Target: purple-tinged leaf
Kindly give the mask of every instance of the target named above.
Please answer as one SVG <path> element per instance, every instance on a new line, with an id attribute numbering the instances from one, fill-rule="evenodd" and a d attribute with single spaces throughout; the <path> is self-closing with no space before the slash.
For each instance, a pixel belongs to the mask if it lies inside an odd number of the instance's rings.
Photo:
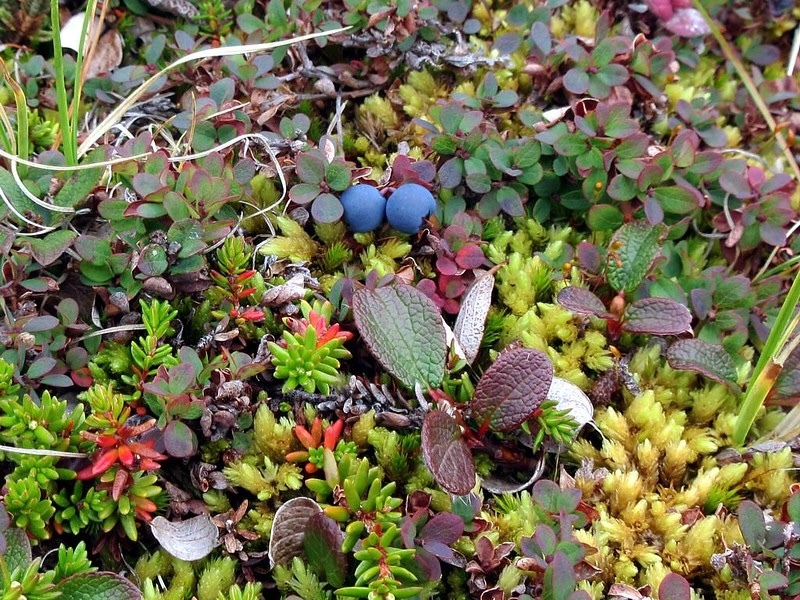
<path id="1" fill-rule="evenodd" d="M 753 192 L 745 175 L 731 168 L 725 168 L 721 174 L 719 179 L 719 183 L 723 190 L 740 199 L 745 199 L 753 197 Z"/>
<path id="2" fill-rule="evenodd" d="M 426 415 L 421 431 L 423 456 L 425 462 L 438 484 L 451 493 L 458 495 L 467 495 L 475 484 L 475 471 L 474 464 L 470 450 L 462 438 L 460 427 L 453 417 L 442 411 L 434 410 Z"/>
<path id="3" fill-rule="evenodd" d="M 574 313 L 594 316 L 602 318 L 614 318 L 614 315 L 608 312 L 601 300 L 594 293 L 587 289 L 574 286 L 569 286 L 562 289 L 557 296 L 557 302 Z"/>
<path id="4" fill-rule="evenodd" d="M 662 186 L 654 188 L 653 193 L 654 198 L 666 213 L 683 215 L 688 214 L 697 209 L 699 205 L 696 196 L 689 190 L 679 186 L 675 185 L 673 186 Z"/>
<path id="5" fill-rule="evenodd" d="M 787 399 L 800 397 L 800 347 L 794 349 L 784 363 L 783 368 L 777 378 L 773 389 L 775 390 L 775 399 Z"/>
<path id="6" fill-rule="evenodd" d="M 732 359 L 725 349 L 721 346 L 696 339 L 685 339 L 674 342 L 667 350 L 667 359 L 672 369 L 694 371 L 710 379 L 724 384 L 734 389 L 737 375 L 735 365 Z"/>
<path id="7" fill-rule="evenodd" d="M 344 209 L 339 199 L 333 195 L 328 193 L 322 193 L 314 201 L 311 208 L 311 214 L 315 221 L 319 223 L 333 223 L 341 219 L 344 213 Z"/>
<path id="8" fill-rule="evenodd" d="M 629 305 L 626 311 L 623 326 L 624 330 L 633 333 L 645 333 L 659 335 L 678 335 L 691 332 L 691 326 L 692 316 L 687 307 L 669 298 L 645 298 Z"/>
<path id="9" fill-rule="evenodd" d="M 544 353 L 532 349 L 520 348 L 501 353 L 499 357 L 483 375 L 476 388 L 470 404 L 474 419 L 481 425 L 488 422 L 492 428 L 502 431 L 508 431 L 515 428 L 529 418 L 546 398 L 553 378 L 553 365 Z"/>
<path id="10" fill-rule="evenodd" d="M 163 439 L 166 452 L 171 456 L 178 458 L 184 458 L 189 457 L 195 454 L 197 450 L 197 439 L 193 431 L 184 423 L 178 420 L 173 420 L 168 423 L 163 432 Z"/>
<path id="11" fill-rule="evenodd" d="M 579 505 L 581 498 L 580 490 L 576 488 L 569 488 L 562 490 L 555 482 L 545 479 L 541 479 L 532 487 L 531 494 L 535 501 L 546 511 L 552 514 L 556 514 L 562 509 L 567 513 L 574 511 Z"/>
<path id="12" fill-rule="evenodd" d="M 790 581 L 782 574 L 770 569 L 762 572 L 758 578 L 758 582 L 760 583 L 762 590 L 767 590 L 771 591 L 778 590 L 787 586 Z"/>
<path id="13" fill-rule="evenodd" d="M 687 580 L 682 576 L 676 573 L 672 572 L 666 575 L 662 580 L 658 590 L 658 596 L 659 600 L 691 600 L 692 597 L 691 588 Z"/>
<path id="14" fill-rule="evenodd" d="M 66 388 L 71 387 L 74 383 L 70 377 L 66 375 L 58 373 L 46 375 L 38 380 L 43 386 Z"/>
<path id="15" fill-rule="evenodd" d="M 723 161 L 723 156 L 716 151 L 700 151 L 695 157 L 694 162 L 688 169 L 689 172 L 700 175 L 706 175 L 714 171 L 719 168 Z"/>
<path id="16" fill-rule="evenodd" d="M 33 317 L 23 323 L 22 330 L 29 333 L 33 333 L 49 331 L 60 325 L 59 320 L 55 317 L 48 315 L 43 315 L 41 316 Z"/>
<path id="17" fill-rule="evenodd" d="M 709 34 L 711 30 L 700 12 L 693 8 L 677 8 L 671 18 L 664 23 L 664 27 L 671 32 L 682 37 L 695 37 Z"/>
<path id="18" fill-rule="evenodd" d="M 557 551 L 553 556 L 545 571 L 544 578 L 544 589 L 551 590 L 553 600 L 567 598 L 575 589 L 577 581 L 572 562 L 562 551 Z M 549 597 L 546 593 L 543 597 Z"/>
<path id="19" fill-rule="evenodd" d="M 307 561 L 318 575 L 326 580 L 333 587 L 341 587 L 344 583 L 347 570 L 346 558 L 341 549 L 343 534 L 337 523 L 321 511 L 312 516 L 306 523 L 303 544 Z"/>
<path id="20" fill-rule="evenodd" d="M 408 285 L 397 284 L 371 290 L 363 287 L 353 295 L 353 312 L 356 325 L 369 349 L 379 362 L 405 386 L 411 390 L 418 381 L 424 386 L 437 387 L 443 379 L 447 352 L 446 335 L 439 311 L 433 301 L 420 291 Z"/>
<path id="21" fill-rule="evenodd" d="M 664 219 L 664 211 L 661 205 L 650 195 L 645 197 L 643 204 L 645 213 L 648 223 L 655 225 L 662 223 Z"/>
<path id="22" fill-rule="evenodd" d="M 417 547 L 414 558 L 425 577 L 428 581 L 434 582 L 439 580 L 442 576 L 441 565 L 438 557 L 424 547 Z"/>
<path id="23" fill-rule="evenodd" d="M 435 541 L 448 545 L 453 543 L 460 538 L 464 530 L 464 521 L 457 515 L 450 513 L 442 513 L 435 516 L 424 525 L 418 536 L 426 544 Z"/>
<path id="24" fill-rule="evenodd" d="M 428 541 L 426 540 L 422 542 L 423 544 L 423 548 L 436 557 L 436 558 L 447 561 L 451 561 L 456 558 L 456 554 L 454 550 L 444 543 L 439 541 Z"/>
<path id="25" fill-rule="evenodd" d="M 73 240 L 77 237 L 77 233 L 69 230 L 58 230 L 50 233 L 41 239 L 37 238 L 30 238 L 29 241 L 33 258 L 43 266 L 48 266 L 57 260 L 72 244 Z"/>
<path id="26" fill-rule="evenodd" d="M 57 362 L 55 358 L 44 356 L 46 357 L 41 357 L 34 361 L 28 368 L 26 372 L 26 376 L 31 379 L 39 379 L 49 372 L 56 366 Z"/>
<path id="27" fill-rule="evenodd" d="M 315 184 L 319 184 L 325 179 L 326 165 L 323 157 L 308 153 L 302 153 L 297 156 L 296 163 L 296 171 L 297 175 L 304 183 Z"/>
<path id="28" fill-rule="evenodd" d="M 589 273 L 596 274 L 600 271 L 602 264 L 602 258 L 598 249 L 595 245 L 585 241 L 578 244 L 577 251 L 577 255 L 581 268 Z"/>
<path id="29" fill-rule="evenodd" d="M 607 188 L 606 193 L 614 200 L 621 202 L 628 201 L 634 198 L 638 195 L 639 191 L 635 180 L 628 177 L 619 172 L 611 180 Z"/>
<path id="30" fill-rule="evenodd" d="M 305 205 L 311 202 L 320 194 L 321 190 L 318 184 L 306 183 L 300 183 L 291 187 L 289 191 L 289 198 L 296 204 L 301 205 Z"/>
<path id="31" fill-rule="evenodd" d="M 578 68 L 571 68 L 565 75 L 563 79 L 564 87 L 570 92 L 574 94 L 579 95 L 586 93 L 589 88 L 589 77 L 585 70 Z"/>
<path id="32" fill-rule="evenodd" d="M 196 374 L 194 366 L 189 363 L 181 363 L 169 369 L 169 380 L 168 387 L 170 394 L 177 395 L 182 394 L 191 384 L 195 382 Z"/>
<path id="33" fill-rule="evenodd" d="M 268 554 L 271 567 L 276 564 L 285 565 L 290 563 L 294 557 L 302 556 L 304 547 L 304 539 L 306 527 L 310 519 L 315 515 L 322 512 L 321 507 L 313 499 L 302 497 L 287 500 L 276 512 L 272 521 Z"/>

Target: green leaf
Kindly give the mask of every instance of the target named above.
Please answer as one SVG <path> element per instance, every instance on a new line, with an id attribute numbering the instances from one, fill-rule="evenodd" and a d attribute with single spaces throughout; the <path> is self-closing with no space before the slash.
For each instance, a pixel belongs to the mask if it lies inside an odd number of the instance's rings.
<path id="1" fill-rule="evenodd" d="M 577 581 L 574 566 L 568 557 L 561 551 L 557 551 L 545 570 L 542 596 L 543 600 L 566 600 L 575 589 Z"/>
<path id="2" fill-rule="evenodd" d="M 584 137 L 577 133 L 567 133 L 556 140 L 554 144 L 554 148 L 558 154 L 568 157 L 577 156 L 586 152 L 586 141 Z"/>
<path id="3" fill-rule="evenodd" d="M 613 177 L 606 190 L 609 197 L 620 202 L 624 201 L 628 201 L 636 197 L 639 192 L 636 181 L 620 173 Z"/>
<path id="4" fill-rule="evenodd" d="M 72 244 L 73 240 L 77 237 L 77 233 L 69 230 L 60 230 L 51 232 L 42 238 L 30 238 L 29 240 L 32 254 L 34 259 L 43 266 L 49 265 L 56 261 Z"/>
<path id="5" fill-rule="evenodd" d="M 326 170 L 325 162 L 323 158 L 309 153 L 302 153 L 298 155 L 296 162 L 296 174 L 304 183 L 317 184 L 321 183 L 324 179 Z"/>
<path id="6" fill-rule="evenodd" d="M 5 529 L 3 533 L 6 539 L 6 548 L 3 557 L 9 572 L 13 571 L 18 568 L 23 570 L 26 569 L 32 560 L 32 553 L 30 541 L 23 530 L 16 528 Z"/>
<path id="7" fill-rule="evenodd" d="M 504 431 L 512 430 L 529 418 L 546 398 L 553 378 L 553 365 L 544 353 L 532 349 L 520 348 L 501 353 L 497 359 L 484 374 L 476 387 L 470 405 L 474 418 L 480 426 L 488 422 L 493 429 Z"/>
<path id="8" fill-rule="evenodd" d="M 695 339 L 683 339 L 671 344 L 667 351 L 667 359 L 672 369 L 694 371 L 710 379 L 724 384 L 738 391 L 735 383 L 737 376 L 735 365 L 731 357 L 722 346 Z"/>
<path id="9" fill-rule="evenodd" d="M 326 170 L 325 179 L 329 187 L 335 191 L 344 191 L 350 186 L 351 178 L 351 170 L 343 161 L 337 160 L 328 165 Z"/>
<path id="10" fill-rule="evenodd" d="M 617 291 L 632 292 L 637 289 L 647 274 L 656 258 L 660 255 L 660 246 L 661 240 L 666 233 L 666 227 L 662 225 L 652 226 L 644 221 L 636 221 L 623 225 L 614 235 L 611 241 L 607 265 L 607 278 L 610 285 Z"/>
<path id="11" fill-rule="evenodd" d="M 754 501 L 746 500 L 740 504 L 738 511 L 738 519 L 743 538 L 750 548 L 755 551 L 761 551 L 767 535 L 766 524 L 763 510 Z"/>
<path id="12" fill-rule="evenodd" d="M 444 376 L 447 349 L 446 336 L 440 313 L 433 301 L 416 289 L 408 285 L 398 284 L 372 290 L 364 288 L 354 294 L 352 307 L 356 325 L 370 350 L 380 363 L 406 387 L 412 389 L 417 381 L 426 387 L 437 388 L 441 383 Z"/>
<path id="13" fill-rule="evenodd" d="M 111 572 L 94 572 L 77 574 L 62 580 L 56 588 L 62 593 L 60 600 L 96 600 L 100 597 L 104 600 L 141 600 L 142 595 L 135 585 L 118 574 Z"/>
<path id="14" fill-rule="evenodd" d="M 439 485 L 451 493 L 461 496 L 468 494 L 475 484 L 476 475 L 472 456 L 469 448 L 463 440 L 460 427 L 453 417 L 441 410 L 432 410 L 427 414 L 423 423 L 421 436 L 423 456 L 425 463 Z"/>
<path id="15" fill-rule="evenodd" d="M 615 230 L 623 224 L 624 218 L 620 210 L 614 206 L 606 204 L 600 204 L 591 207 L 587 216 L 587 223 L 590 229 L 597 231 L 608 231 Z"/>
<path id="16" fill-rule="evenodd" d="M 85 200 L 95 187 L 99 181 L 104 171 L 104 167 L 80 170 L 75 171 L 67 180 L 53 199 L 53 203 L 62 207 L 74 207 Z M 104 160 L 105 156 L 105 150 L 101 148 L 97 148 L 89 154 L 83 164 L 89 164 Z"/>
<path id="17" fill-rule="evenodd" d="M 303 542 L 305 554 L 309 565 L 314 569 L 318 576 L 325 579 L 327 583 L 336 588 L 340 587 L 344 584 L 347 571 L 346 557 L 341 549 L 343 534 L 336 522 L 320 511 L 313 515 L 308 521 L 305 527 L 305 534 Z"/>
<path id="18" fill-rule="evenodd" d="M 696 196 L 690 191 L 679 186 L 662 186 L 654 188 L 652 193 L 654 198 L 666 213 L 675 214 L 689 214 L 698 208 L 698 201 Z"/>

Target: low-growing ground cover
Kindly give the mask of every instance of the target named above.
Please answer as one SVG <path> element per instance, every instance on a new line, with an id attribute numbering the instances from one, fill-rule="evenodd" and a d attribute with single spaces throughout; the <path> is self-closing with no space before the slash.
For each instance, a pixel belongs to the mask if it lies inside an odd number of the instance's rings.
<path id="1" fill-rule="evenodd" d="M 0 509 L 0 588 L 3 600 L 99 597 L 164 599 L 349 598 L 791 598 L 800 594 L 800 497 L 795 469 L 798 428 L 797 278 L 798 168 L 795 155 L 797 92 L 791 36 L 800 12 L 781 2 L 699 1 L 386 2 L 121 0 L 103 4 L 13 0 L 0 8 L 3 78 L 0 84 L 0 439 L 4 479 Z"/>

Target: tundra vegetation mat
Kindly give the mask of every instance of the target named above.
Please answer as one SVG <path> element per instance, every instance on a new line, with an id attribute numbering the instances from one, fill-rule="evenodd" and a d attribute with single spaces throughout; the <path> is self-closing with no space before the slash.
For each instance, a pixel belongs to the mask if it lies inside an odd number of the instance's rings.
<path id="1" fill-rule="evenodd" d="M 800 497 L 797 475 L 800 385 L 798 321 L 798 91 L 794 39 L 800 8 L 781 0 L 522 1 L 464 0 L 140 0 L 78 1 L 6 0 L 0 8 L 0 461 L 0 596 L 1 600 L 351 598 L 719 600 L 793 598 L 800 596 Z"/>

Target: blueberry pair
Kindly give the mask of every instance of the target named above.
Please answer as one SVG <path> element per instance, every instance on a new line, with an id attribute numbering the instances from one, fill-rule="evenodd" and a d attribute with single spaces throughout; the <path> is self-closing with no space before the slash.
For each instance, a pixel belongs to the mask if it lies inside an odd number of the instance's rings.
<path id="1" fill-rule="evenodd" d="M 350 229 L 355 232 L 366 232 L 373 231 L 382 225 L 385 217 L 391 226 L 404 233 L 413 234 L 420 230 L 424 218 L 435 211 L 436 203 L 432 194 L 424 186 L 414 183 L 407 183 L 398 187 L 386 200 L 375 187 L 367 184 L 359 184 L 351 187 L 344 191 L 340 199 L 344 209 L 344 219 Z"/>

